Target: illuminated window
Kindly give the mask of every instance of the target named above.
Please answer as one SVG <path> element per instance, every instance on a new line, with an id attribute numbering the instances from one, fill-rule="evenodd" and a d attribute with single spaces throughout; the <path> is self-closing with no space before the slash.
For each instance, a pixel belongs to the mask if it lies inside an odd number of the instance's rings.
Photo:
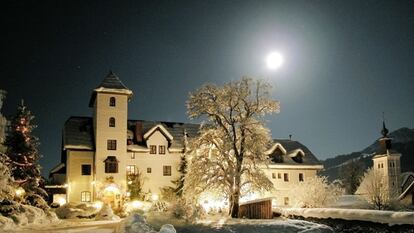
<path id="1" fill-rule="evenodd" d="M 163 176 L 171 176 L 171 166 L 163 166 Z"/>
<path id="2" fill-rule="evenodd" d="M 89 164 L 82 164 L 81 167 L 81 174 L 84 175 L 91 175 L 91 165 Z"/>
<path id="3" fill-rule="evenodd" d="M 152 170 L 149 166 L 147 169 L 147 173 L 152 173 Z"/>
<path id="4" fill-rule="evenodd" d="M 284 181 L 287 182 L 289 181 L 289 178 L 288 173 L 284 173 Z"/>
<path id="5" fill-rule="evenodd" d="M 115 119 L 116 118 L 113 117 L 109 118 L 109 127 L 115 127 Z"/>
<path id="6" fill-rule="evenodd" d="M 105 160 L 105 173 L 118 173 L 118 161 L 115 156 L 108 156 Z"/>
<path id="7" fill-rule="evenodd" d="M 127 175 L 131 175 L 136 174 L 136 169 L 135 165 L 128 165 L 126 169 Z"/>
<path id="8" fill-rule="evenodd" d="M 115 97 L 110 97 L 109 105 L 114 107 L 115 105 L 116 107 L 116 101 Z"/>
<path id="9" fill-rule="evenodd" d="M 110 150 L 116 150 L 117 146 L 117 141 L 115 140 L 107 140 L 107 149 Z"/>
<path id="10" fill-rule="evenodd" d="M 304 177 L 303 173 L 299 173 L 299 181 L 302 182 L 304 181 Z"/>
<path id="11" fill-rule="evenodd" d="M 81 201 L 84 202 L 90 202 L 91 200 L 91 192 L 87 191 L 83 191 L 82 193 L 81 191 Z"/>
<path id="12" fill-rule="evenodd" d="M 154 145 L 150 145 L 150 154 L 156 154 L 157 147 Z"/>
<path id="13" fill-rule="evenodd" d="M 159 148 L 159 154 L 165 154 L 165 146 L 164 145 L 160 145 Z"/>

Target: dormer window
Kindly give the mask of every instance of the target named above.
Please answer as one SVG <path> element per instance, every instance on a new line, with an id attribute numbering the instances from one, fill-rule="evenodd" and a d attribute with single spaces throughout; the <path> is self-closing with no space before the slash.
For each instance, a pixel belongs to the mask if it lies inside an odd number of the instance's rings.
<path id="1" fill-rule="evenodd" d="M 109 104 L 109 106 L 114 107 L 116 106 L 116 98 L 114 97 L 110 97 Z"/>
<path id="2" fill-rule="evenodd" d="M 292 157 L 293 160 L 298 163 L 303 163 L 303 155 L 300 153 L 299 152 L 296 156 Z"/>
<path id="3" fill-rule="evenodd" d="M 274 163 L 283 163 L 283 152 L 279 149 L 281 148 L 276 148 L 272 154 L 271 155 L 271 161 Z"/>
<path id="4" fill-rule="evenodd" d="M 115 119 L 116 118 L 113 117 L 109 118 L 109 127 L 115 127 Z"/>

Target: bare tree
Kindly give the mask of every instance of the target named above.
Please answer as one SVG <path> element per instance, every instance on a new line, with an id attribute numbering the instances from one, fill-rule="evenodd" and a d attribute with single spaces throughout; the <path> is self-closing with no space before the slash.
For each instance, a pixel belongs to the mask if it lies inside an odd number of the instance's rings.
<path id="1" fill-rule="evenodd" d="M 230 205 L 229 212 L 232 217 L 238 217 L 239 207 L 239 199 L 243 194 L 252 190 L 270 190 L 273 186 L 260 168 L 268 164 L 268 158 L 265 152 L 271 140 L 269 131 L 265 126 L 263 117 L 267 114 L 279 111 L 279 102 L 271 99 L 269 91 L 271 87 L 268 83 L 245 78 L 240 81 L 231 82 L 221 87 L 213 85 L 206 85 L 191 93 L 187 102 L 188 114 L 190 118 L 204 118 L 207 124 L 202 125 L 199 136 L 190 142 L 190 148 L 193 152 L 189 165 L 189 169 L 185 179 L 184 191 L 189 195 L 196 195 L 204 191 L 216 191 L 224 194 L 229 201 Z"/>
<path id="2" fill-rule="evenodd" d="M 384 175 L 380 172 L 373 168 L 369 168 L 365 173 L 361 180 L 361 184 L 358 190 L 357 189 L 357 194 L 361 194 L 366 201 L 377 209 L 380 210 L 387 208 L 390 205 L 391 201 L 389 194 L 389 191 L 386 184 L 386 179 Z"/>

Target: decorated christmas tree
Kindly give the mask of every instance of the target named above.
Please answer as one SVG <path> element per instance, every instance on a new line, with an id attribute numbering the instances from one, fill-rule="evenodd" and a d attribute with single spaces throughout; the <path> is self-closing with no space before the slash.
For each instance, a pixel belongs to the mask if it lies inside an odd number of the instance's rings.
<path id="1" fill-rule="evenodd" d="M 7 136 L 5 142 L 5 146 L 7 147 L 6 154 L 8 157 L 11 174 L 15 181 L 16 185 L 23 189 L 22 192 L 24 193 L 21 198 L 22 203 L 31 205 L 42 208 L 47 208 L 47 204 L 44 199 L 47 195 L 44 189 L 38 186 L 42 179 L 41 175 L 39 162 L 40 156 L 38 149 L 39 142 L 38 138 L 32 135 L 32 131 L 37 127 L 33 122 L 34 117 L 25 105 L 23 99 L 18 107 L 16 115 L 11 119 L 10 131 Z"/>

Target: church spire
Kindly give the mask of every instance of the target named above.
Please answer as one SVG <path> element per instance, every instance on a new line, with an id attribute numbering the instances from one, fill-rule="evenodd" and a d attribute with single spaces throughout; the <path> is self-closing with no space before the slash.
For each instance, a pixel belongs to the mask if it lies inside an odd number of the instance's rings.
<path id="1" fill-rule="evenodd" d="M 381 133 L 385 139 L 386 137 L 387 139 L 389 131 L 386 127 L 385 125 L 385 121 L 383 119 L 383 126 L 381 132 Z"/>

